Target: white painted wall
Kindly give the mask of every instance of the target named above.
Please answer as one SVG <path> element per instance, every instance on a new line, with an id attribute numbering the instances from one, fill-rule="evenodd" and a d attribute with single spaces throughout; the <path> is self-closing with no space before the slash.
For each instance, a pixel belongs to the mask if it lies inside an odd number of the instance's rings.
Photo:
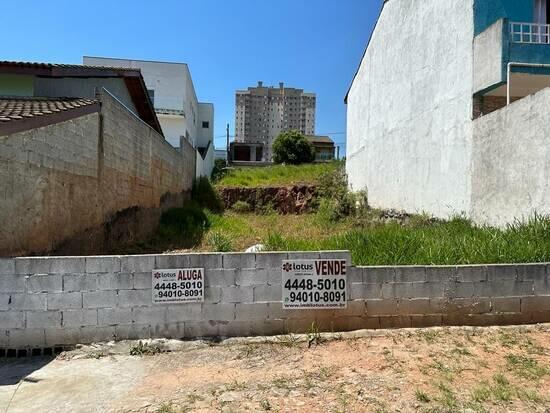
<path id="1" fill-rule="evenodd" d="M 186 136 L 193 147 L 202 146 L 200 142 L 203 136 L 202 125 L 199 113 L 200 107 L 194 87 L 188 65 L 183 63 L 160 62 L 94 57 L 83 57 L 83 64 L 90 65 L 137 68 L 141 69 L 142 75 L 148 89 L 154 90 L 154 106 L 166 138 L 173 146 L 177 147 L 181 136 Z M 178 112 L 165 114 L 166 110 Z M 210 123 L 213 124 L 213 117 Z"/>
<path id="2" fill-rule="evenodd" d="M 500 19 L 483 32 L 474 38 L 474 82 L 473 93 L 480 91 L 499 83 L 504 80 L 502 68 L 503 56 L 503 40 L 504 20 Z"/>
<path id="3" fill-rule="evenodd" d="M 517 219 L 522 220 L 530 217 L 536 212 L 540 214 L 550 214 L 550 120 L 548 116 L 548 108 L 550 104 L 550 87 L 513 103 L 509 106 L 475 120 L 474 124 L 472 193 L 472 205 L 471 216 L 476 223 L 503 226 Z"/>
<path id="4" fill-rule="evenodd" d="M 167 115 L 157 114 L 158 119 L 161 124 L 162 129 L 166 139 L 170 144 L 176 148 L 178 148 L 180 144 L 180 137 L 185 135 L 186 127 L 186 123 L 185 118 L 181 116 L 171 115 Z M 190 137 L 189 142 L 194 148 L 196 143 L 195 139 L 191 135 Z"/>
<path id="5" fill-rule="evenodd" d="M 347 129 L 347 170 L 352 190 L 368 190 L 369 202 L 373 207 L 402 209 L 412 212 L 426 211 L 436 216 L 443 217 L 470 210 L 470 163 L 472 127 L 473 5 L 473 0 L 390 0 L 385 6 L 348 97 Z"/>

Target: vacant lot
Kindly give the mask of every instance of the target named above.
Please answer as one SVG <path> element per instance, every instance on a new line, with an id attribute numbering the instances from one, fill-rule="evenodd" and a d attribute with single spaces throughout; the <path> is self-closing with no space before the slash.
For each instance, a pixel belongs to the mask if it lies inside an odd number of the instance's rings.
<path id="1" fill-rule="evenodd" d="M 0 411 L 11 402 L 8 412 L 160 412 L 262 412 L 419 412 L 430 413 L 463 412 L 547 412 L 550 405 L 550 325 L 534 327 L 502 328 L 447 328 L 349 333 L 341 336 L 333 335 L 331 342 L 312 333 L 309 337 L 288 336 L 266 339 L 230 340 L 221 344 L 183 342 L 179 352 L 152 355 L 130 356 L 130 351 L 140 354 L 148 352 L 133 345 L 102 346 L 95 346 L 65 354 L 42 367 L 40 362 L 34 361 L 38 370 L 33 371 L 31 359 L 0 363 Z"/>

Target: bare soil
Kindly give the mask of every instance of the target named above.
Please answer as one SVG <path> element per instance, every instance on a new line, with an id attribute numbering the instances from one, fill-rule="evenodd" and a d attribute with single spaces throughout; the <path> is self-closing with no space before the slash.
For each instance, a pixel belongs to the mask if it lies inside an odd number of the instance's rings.
<path id="1" fill-rule="evenodd" d="M 16 390 L 16 383 L 0 387 L 0 412 L 10 398 L 9 412 L 42 411 L 69 412 L 89 411 L 108 412 L 262 412 L 426 412 L 550 412 L 550 325 L 503 328 L 445 328 L 375 331 L 325 335 L 312 334 L 304 336 L 287 335 L 274 338 L 234 339 L 217 344 L 201 342 L 169 344 L 178 351 L 156 354 L 159 342 L 148 343 L 137 352 L 142 356 L 129 356 L 130 350 L 136 351 L 136 343 L 91 346 L 67 353 L 28 375 Z M 0 363 L 0 376 L 9 371 L 9 363 Z"/>

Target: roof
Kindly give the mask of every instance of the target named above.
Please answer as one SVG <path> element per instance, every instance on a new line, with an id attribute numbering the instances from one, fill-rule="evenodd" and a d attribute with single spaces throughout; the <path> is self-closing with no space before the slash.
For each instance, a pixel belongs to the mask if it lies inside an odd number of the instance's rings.
<path id="1" fill-rule="evenodd" d="M 306 139 L 313 143 L 319 143 L 330 144 L 334 144 L 334 141 L 328 136 L 306 136 Z"/>
<path id="2" fill-rule="evenodd" d="M 362 63 L 367 52 L 369 46 L 372 39 L 382 13 L 386 4 L 389 0 L 383 0 L 383 1 L 380 12 L 374 26 L 360 61 L 356 71 L 351 82 L 345 97 L 344 100 L 345 104 L 347 104 L 348 97 L 354 82 L 357 76 L 360 69 Z"/>
<path id="3" fill-rule="evenodd" d="M 148 94 L 147 89 L 140 70 L 136 68 L 124 68 L 97 66 L 27 62 L 0 61 L 0 73 L 38 76 L 43 77 L 61 78 L 65 77 L 78 78 L 85 78 L 89 77 L 100 78 L 122 78 L 124 81 L 140 118 L 162 135 L 162 129 Z"/>
<path id="4" fill-rule="evenodd" d="M 136 68 L 122 68 L 102 66 L 94 66 L 71 64 L 61 64 L 33 62 L 0 61 L 0 67 L 3 73 L 13 72 L 15 74 L 23 74 L 23 72 L 30 72 L 27 74 L 51 77 L 82 77 L 86 75 L 93 77 L 117 77 L 125 74 L 127 75 L 131 72 L 135 72 L 135 75 L 140 75 L 140 70 Z"/>
<path id="5" fill-rule="evenodd" d="M 0 136 L 49 125 L 55 123 L 61 122 L 91 113 L 99 111 L 99 103 L 97 100 L 76 98 L 30 98 L 0 97 Z"/>

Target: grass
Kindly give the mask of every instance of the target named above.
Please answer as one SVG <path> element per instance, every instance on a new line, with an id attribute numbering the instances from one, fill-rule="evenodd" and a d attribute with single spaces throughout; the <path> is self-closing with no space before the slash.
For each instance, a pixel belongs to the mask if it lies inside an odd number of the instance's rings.
<path id="1" fill-rule="evenodd" d="M 193 187 L 194 200 L 185 206 L 163 214 L 158 232 L 146 242 L 132 247 L 130 251 L 113 251 L 113 253 L 155 253 L 167 251 L 242 251 L 257 244 L 262 244 L 269 251 L 351 250 L 354 265 L 449 265 L 540 262 L 550 261 L 550 216 L 535 216 L 526 222 L 517 222 L 502 229 L 473 225 L 470 221 L 459 216 L 446 221 L 436 220 L 424 215 L 390 217 L 382 211 L 367 208 L 366 194 L 351 194 L 347 189 L 346 178 L 341 161 L 332 163 L 291 166 L 278 165 L 266 168 L 242 168 L 231 171 L 218 185 L 250 186 L 291 184 L 301 182 L 318 184 L 319 199 L 317 212 L 301 215 L 279 215 L 268 208 L 261 213 L 248 212 L 248 205 L 242 202 L 229 212 L 220 210 L 218 195 L 207 179 L 198 180 Z M 502 337 L 502 342 L 512 346 L 514 337 Z"/>
<path id="2" fill-rule="evenodd" d="M 152 346 L 146 343 L 144 343 L 140 340 L 137 344 L 137 345 L 132 346 L 129 351 L 129 354 L 133 356 L 151 356 L 157 354 L 161 352 L 160 348 L 156 346 Z"/>
<path id="3" fill-rule="evenodd" d="M 434 222 L 417 218 L 405 224 L 377 222 L 375 212 L 370 212 L 371 216 L 360 218 L 348 218 L 335 222 L 326 222 L 315 213 L 303 215 L 278 215 L 274 213 L 262 215 L 229 211 L 222 215 L 206 212 L 209 224 L 206 241 L 212 233 L 226 242 L 203 242 L 196 244 L 193 249 L 205 251 L 220 249 L 242 251 L 255 244 L 264 244 L 268 250 L 308 251 L 323 250 L 351 250 L 355 265 L 448 265 L 518 262 L 545 262 L 550 260 L 550 217 L 536 217 L 523 224 L 518 223 L 503 229 L 475 226 L 463 218 Z M 222 243 L 225 248 L 215 248 Z"/>
<path id="4" fill-rule="evenodd" d="M 538 361 L 530 357 L 522 356 L 523 355 L 508 354 L 506 357 L 507 368 L 515 375 L 524 379 L 537 381 L 547 375 L 550 375 L 550 368 L 539 364 Z"/>
<path id="5" fill-rule="evenodd" d="M 317 184 L 319 176 L 325 172 L 335 170 L 338 164 L 336 161 L 331 163 L 306 164 L 300 165 L 276 165 L 263 168 L 246 167 L 231 169 L 229 173 L 216 183 L 216 186 L 228 187 L 232 186 L 247 187 L 268 186 L 304 184 Z"/>

